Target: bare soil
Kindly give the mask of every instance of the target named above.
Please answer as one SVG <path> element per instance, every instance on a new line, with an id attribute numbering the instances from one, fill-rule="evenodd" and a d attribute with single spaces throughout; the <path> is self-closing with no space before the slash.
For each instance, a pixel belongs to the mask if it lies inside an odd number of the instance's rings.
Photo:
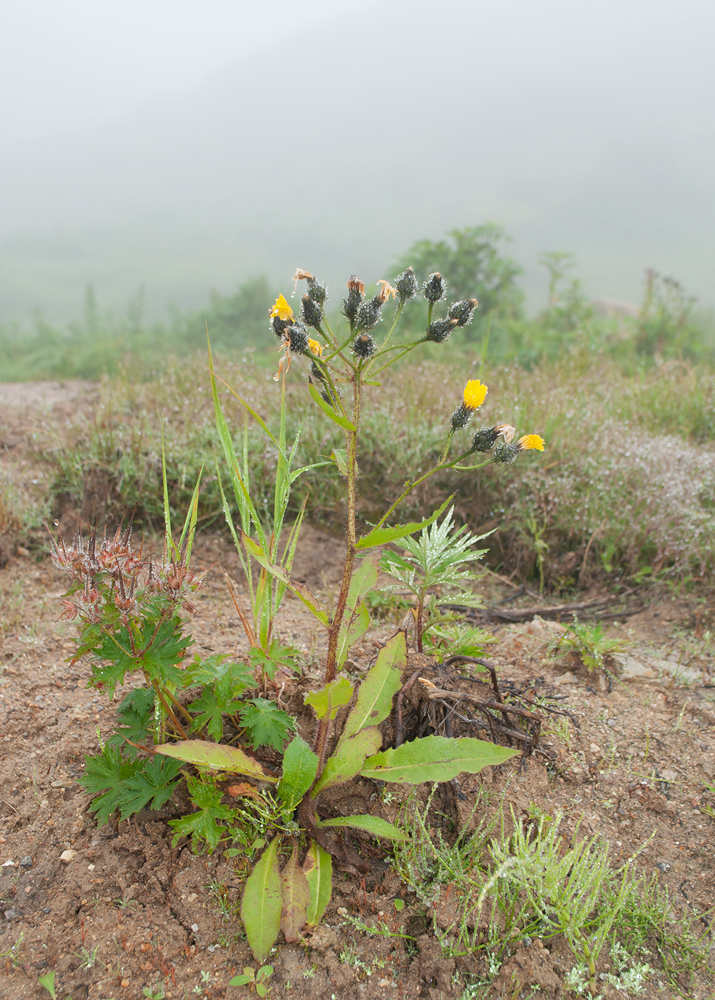
<path id="1" fill-rule="evenodd" d="M 0 578 L 0 999 L 17 1000 L 47 996 L 37 977 L 55 969 L 58 998 L 102 1000 L 164 995 L 168 998 L 249 996 L 249 987 L 228 987 L 229 979 L 253 961 L 236 917 L 222 914 L 215 887 L 221 886 L 229 909 L 240 901 L 244 871 L 237 859 L 193 855 L 187 845 L 173 848 L 167 819 L 182 813 L 182 802 L 98 829 L 79 784 L 84 758 L 112 728 L 122 689 L 112 703 L 88 685 L 89 663 L 70 666 L 72 623 L 57 623 L 66 580 L 45 557 L 33 559 L 23 545 L 12 542 Z M 574 663 L 552 661 L 546 650 L 557 626 L 540 621 L 500 628 L 492 651 L 500 682 L 571 713 L 574 721 L 565 735 L 562 715 L 549 715 L 536 754 L 440 787 L 436 802 L 446 834 L 469 818 L 477 794 L 505 795 L 505 815 L 564 811 L 564 832 L 600 833 L 610 841 L 614 863 L 631 856 L 648 840 L 636 863 L 670 891 L 675 913 L 701 913 L 715 904 L 714 821 L 702 809 L 715 803 L 702 789 L 715 781 L 715 693 L 709 648 L 686 631 L 698 610 L 691 601 L 662 601 L 611 629 L 631 643 L 610 689 Z M 449 928 L 458 906 L 453 887 L 444 886 L 430 911 L 398 879 L 385 852 L 356 837 L 351 845 L 365 860 L 365 873 L 347 865 L 338 868 L 326 920 L 298 945 L 281 944 L 270 959 L 272 995 L 306 1000 L 459 997 L 469 976 L 486 976 L 481 957 L 445 958 L 432 927 Z M 192 625 L 197 651 L 241 655 L 247 648 L 218 564 L 237 576 L 236 558 L 221 535 L 211 533 L 198 543 L 194 564 L 213 567 Z M 562 947 L 534 940 L 504 965 L 491 996 L 566 996 L 564 977 L 573 962 Z M 304 677 L 287 685 L 280 698 L 309 738 L 301 699 L 319 679 L 320 637 L 298 603 L 287 599 L 279 632 L 305 651 Z M 336 587 L 340 542 L 309 525 L 302 537 L 297 572 L 316 591 Z M 363 779 L 329 802 L 335 813 L 375 812 L 393 820 L 401 796 L 386 806 L 375 784 Z M 25 444 L 39 413 L 20 392 L 16 420 L 4 419 L 4 463 L 30 462 Z M 452 690 L 476 691 L 481 687 L 412 654 L 409 668 Z M 349 667 L 358 674 L 366 669 L 395 623 L 376 628 L 356 651 Z M 704 999 L 715 992 L 712 968 L 704 968 L 681 995 Z M 379 918 L 397 936 L 371 937 L 356 929 L 350 917 L 370 923 Z M 39 393 L 46 419 L 60 419 L 66 396 Z M 675 997 L 678 993 L 657 974 L 646 989 L 646 997 Z M 406 712 L 406 726 L 421 715 L 417 687 Z M 398 914 L 395 899 L 406 901 Z"/>

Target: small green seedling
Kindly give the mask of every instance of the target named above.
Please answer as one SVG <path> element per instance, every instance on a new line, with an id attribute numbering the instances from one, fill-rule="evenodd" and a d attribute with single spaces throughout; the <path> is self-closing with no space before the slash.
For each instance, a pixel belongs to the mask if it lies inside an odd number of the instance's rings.
<path id="1" fill-rule="evenodd" d="M 261 997 L 265 997 L 270 993 L 270 988 L 264 985 L 264 980 L 268 979 L 273 973 L 273 966 L 262 966 L 256 971 L 251 967 L 244 967 L 243 974 L 235 977 L 228 984 L 233 986 L 250 985 L 254 985 L 257 994 Z"/>
<path id="2" fill-rule="evenodd" d="M 53 970 L 38 979 L 38 984 L 44 987 L 48 992 L 53 1000 L 56 1000 L 55 981 L 55 971 Z"/>

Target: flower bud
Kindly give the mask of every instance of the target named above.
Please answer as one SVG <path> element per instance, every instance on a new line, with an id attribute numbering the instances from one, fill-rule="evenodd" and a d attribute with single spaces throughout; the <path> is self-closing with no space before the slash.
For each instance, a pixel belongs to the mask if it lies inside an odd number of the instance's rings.
<path id="1" fill-rule="evenodd" d="M 496 442 L 499 432 L 497 427 L 488 427 L 477 430 L 473 438 L 472 447 L 472 451 L 482 453 L 488 452 Z"/>
<path id="2" fill-rule="evenodd" d="M 343 301 L 343 312 L 351 325 L 354 325 L 358 310 L 364 298 L 364 282 L 362 282 L 353 275 L 348 283 L 348 295 Z"/>
<path id="3" fill-rule="evenodd" d="M 454 328 L 458 325 L 457 319 L 445 319 L 432 322 L 428 327 L 425 339 L 432 342 L 439 343 L 445 342 L 449 337 Z"/>
<path id="4" fill-rule="evenodd" d="M 374 339 L 371 334 L 364 332 L 357 337 L 352 346 L 352 350 L 355 355 L 363 359 L 369 358 L 376 351 L 376 345 Z"/>
<path id="5" fill-rule="evenodd" d="M 356 331 L 368 331 L 374 328 L 381 319 L 382 315 L 381 311 L 383 302 L 379 295 L 371 299 L 361 303 L 358 309 L 354 324 Z"/>
<path id="6" fill-rule="evenodd" d="M 426 299 L 433 303 L 440 301 L 444 296 L 446 292 L 446 282 L 438 271 L 429 276 L 423 287 L 423 292 Z"/>
<path id="7" fill-rule="evenodd" d="M 448 315 L 450 319 L 456 319 L 458 326 L 462 327 L 468 325 L 472 320 L 474 312 L 478 305 L 477 299 L 473 298 L 471 299 L 458 301 L 453 303 L 449 308 Z"/>
<path id="8" fill-rule="evenodd" d="M 313 301 L 307 292 L 302 299 L 302 313 L 303 319 L 307 326 L 318 329 L 322 320 L 322 311 L 320 305 Z"/>
<path id="9" fill-rule="evenodd" d="M 327 297 L 327 289 L 326 285 L 313 278 L 308 280 L 308 294 L 313 302 L 314 302 L 321 306 L 323 305 Z"/>
<path id="10" fill-rule="evenodd" d="M 283 320 L 276 316 L 271 319 L 271 327 L 275 335 L 280 339 L 284 337 L 286 329 L 291 325 L 292 320 Z"/>
<path id="11" fill-rule="evenodd" d="M 403 303 L 408 300 L 414 298 L 418 292 L 419 284 L 413 268 L 410 266 L 396 278 L 394 283 L 401 303 Z"/>
<path id="12" fill-rule="evenodd" d="M 304 325 L 299 321 L 287 327 L 284 334 L 284 338 L 288 340 L 290 344 L 290 350 L 295 353 L 303 353 L 308 349 L 309 343 L 309 339 Z"/>
<path id="13" fill-rule="evenodd" d="M 502 464 L 510 464 L 514 462 L 520 451 L 518 444 L 511 444 L 503 443 L 496 448 L 493 454 L 495 461 Z"/>

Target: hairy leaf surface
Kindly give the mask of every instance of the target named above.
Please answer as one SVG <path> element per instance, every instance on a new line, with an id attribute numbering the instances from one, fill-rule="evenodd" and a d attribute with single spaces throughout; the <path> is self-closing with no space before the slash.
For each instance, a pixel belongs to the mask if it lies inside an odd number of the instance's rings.
<path id="1" fill-rule="evenodd" d="M 406 660 L 406 646 L 404 632 L 399 632 L 389 640 L 378 655 L 375 665 L 371 668 L 360 685 L 355 706 L 349 715 L 341 739 L 342 743 L 364 728 L 377 725 L 387 717 L 391 710 L 393 697 L 402 685 L 402 673 Z"/>
<path id="2" fill-rule="evenodd" d="M 307 916 L 307 911 L 311 901 L 311 891 L 305 874 L 298 862 L 297 843 L 281 874 L 282 906 L 280 926 L 288 943 L 299 941 L 300 931 L 306 922 Z"/>
<path id="3" fill-rule="evenodd" d="M 353 828 L 361 830 L 374 836 L 381 837 L 395 841 L 409 841 L 409 835 L 391 823 L 379 817 L 367 814 L 369 815 L 360 815 L 336 817 L 320 821 L 315 825 L 321 828 Z"/>
<path id="4" fill-rule="evenodd" d="M 370 727 L 362 730 L 354 736 L 339 744 L 335 752 L 327 761 L 324 769 L 314 789 L 313 796 L 337 784 L 344 783 L 359 773 L 367 757 L 379 750 L 382 739 L 379 730 L 375 727 Z"/>
<path id="5" fill-rule="evenodd" d="M 318 766 L 318 757 L 301 737 L 296 736 L 287 747 L 283 759 L 283 775 L 277 787 L 277 791 L 286 808 L 292 811 L 296 808 L 315 780 Z"/>
<path id="6" fill-rule="evenodd" d="M 383 781 L 415 784 L 424 782 L 447 781 L 462 773 L 478 773 L 486 766 L 500 764 L 518 754 L 518 750 L 507 748 L 472 738 L 452 739 L 433 735 L 422 739 L 417 739 L 395 748 L 380 752 L 367 760 L 360 773 L 364 776 Z"/>
<path id="7" fill-rule="evenodd" d="M 303 870 L 306 876 L 310 892 L 310 901 L 307 911 L 307 921 L 311 926 L 319 923 L 323 916 L 331 897 L 332 887 L 332 860 L 330 854 L 314 841 L 312 841 L 303 864 Z"/>
<path id="8" fill-rule="evenodd" d="M 215 770 L 243 774 L 262 781 L 277 782 L 276 778 L 265 773 L 260 764 L 236 747 L 199 740 L 189 740 L 180 742 L 155 746 L 155 751 L 182 761 L 211 768 Z"/>
<path id="9" fill-rule="evenodd" d="M 248 941 L 256 961 L 263 962 L 277 938 L 280 928 L 282 904 L 282 892 L 278 858 L 278 849 L 280 837 L 276 836 L 271 842 L 247 879 L 241 905 L 241 916 L 246 930 Z"/>

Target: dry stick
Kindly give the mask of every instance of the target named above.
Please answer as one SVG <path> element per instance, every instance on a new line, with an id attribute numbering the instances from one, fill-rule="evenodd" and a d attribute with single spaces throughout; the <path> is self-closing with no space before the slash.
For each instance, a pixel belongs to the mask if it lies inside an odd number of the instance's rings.
<path id="1" fill-rule="evenodd" d="M 514 706 L 509 706 L 493 700 L 487 700 L 467 693 L 446 691 L 437 687 L 422 677 L 421 681 L 426 689 L 429 700 L 454 699 L 459 700 L 464 699 L 476 705 L 481 709 L 491 709 L 499 711 L 508 721 L 508 712 L 512 713 L 536 724 L 537 730 L 534 740 L 534 745 L 538 744 L 542 717 L 536 713 Z M 528 737 L 514 728 L 512 723 L 509 728 L 504 728 L 503 731 L 527 742 Z"/>
<path id="2" fill-rule="evenodd" d="M 398 694 L 396 704 L 396 718 L 394 748 L 398 748 L 402 743 L 402 707 L 405 694 L 409 693 L 420 673 L 420 669 L 417 669 L 411 676 L 407 682 L 403 685 Z"/>

